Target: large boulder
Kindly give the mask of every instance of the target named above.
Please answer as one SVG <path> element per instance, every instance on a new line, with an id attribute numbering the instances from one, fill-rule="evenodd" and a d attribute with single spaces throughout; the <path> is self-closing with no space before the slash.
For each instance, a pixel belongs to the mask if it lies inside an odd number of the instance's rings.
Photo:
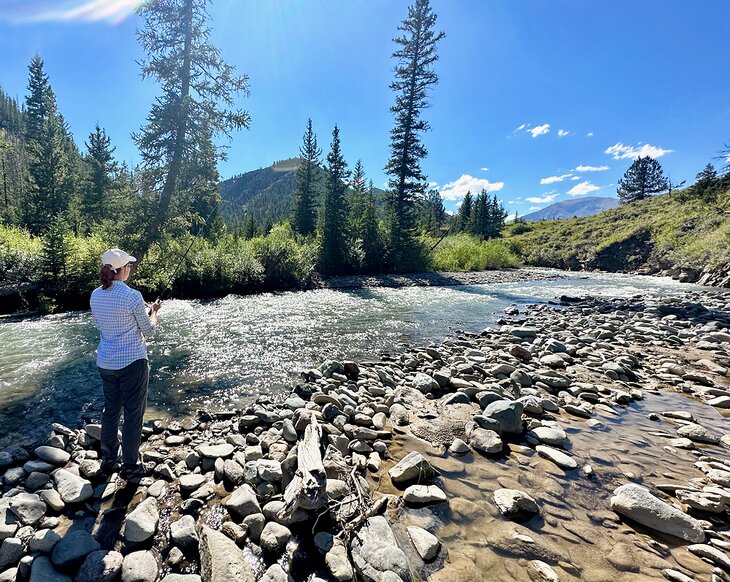
<path id="1" fill-rule="evenodd" d="M 650 529 L 674 536 L 693 543 L 702 543 L 705 539 L 702 523 L 651 494 L 647 488 L 636 484 L 627 484 L 617 488 L 610 500 L 611 508 L 617 513 L 625 517 L 629 518 Z"/>
<path id="2" fill-rule="evenodd" d="M 9 505 L 10 509 L 20 521 L 25 525 L 34 525 L 40 521 L 44 516 L 47 508 L 46 505 L 38 495 L 26 493 L 20 493 L 10 498 Z"/>
<path id="3" fill-rule="evenodd" d="M 53 550 L 51 558 L 54 565 L 63 570 L 67 570 L 79 566 L 89 554 L 100 549 L 100 545 L 91 534 L 83 530 L 77 530 L 68 533 L 56 544 Z"/>
<path id="4" fill-rule="evenodd" d="M 121 574 L 121 578 L 122 582 L 155 582 L 159 573 L 159 565 L 156 554 L 152 551 L 148 550 L 141 550 L 129 554 L 124 557 Z"/>
<path id="5" fill-rule="evenodd" d="M 224 503 L 225 507 L 231 512 L 243 518 L 251 514 L 261 513 L 261 508 L 256 495 L 252 487 L 247 484 L 245 484 L 236 489 Z"/>
<path id="6" fill-rule="evenodd" d="M 35 557 L 32 563 L 30 582 L 72 582 L 71 578 L 55 570 L 54 566 L 49 559 L 44 556 Z"/>
<path id="7" fill-rule="evenodd" d="M 195 527 L 196 523 L 194 518 L 190 515 L 186 515 L 177 521 L 170 524 L 170 536 L 174 544 L 184 549 L 196 548 L 198 544 L 198 536 Z"/>
<path id="8" fill-rule="evenodd" d="M 504 434 L 522 434 L 522 423 L 523 403 L 518 401 L 502 400 L 497 400 L 487 405 L 483 412 L 484 417 L 492 419 L 499 423 L 500 432 Z"/>
<path id="9" fill-rule="evenodd" d="M 394 535 L 386 519 L 381 516 L 375 516 L 368 519 L 359 529 L 351 542 L 351 552 L 359 580 L 366 582 L 378 582 L 385 580 L 395 582 L 399 580 L 406 582 L 410 580 L 409 566 L 405 554 L 398 546 Z"/>
<path id="10" fill-rule="evenodd" d="M 43 461 L 56 465 L 63 466 L 70 460 L 71 456 L 69 453 L 62 449 L 50 446 L 40 446 L 35 449 L 36 456 Z"/>
<path id="11" fill-rule="evenodd" d="M 406 484 L 415 481 L 422 483 L 427 483 L 440 473 L 422 456 L 416 452 L 411 452 L 388 471 L 391 480 L 395 485 Z"/>
<path id="12" fill-rule="evenodd" d="M 499 488 L 494 493 L 494 501 L 502 515 L 520 521 L 524 519 L 528 519 L 540 512 L 536 502 L 531 496 L 524 492 L 515 489 Z"/>
<path id="13" fill-rule="evenodd" d="M 199 548 L 200 552 L 201 578 L 207 582 L 228 582 L 234 580 L 238 582 L 255 582 L 256 578 L 254 571 L 243 553 L 234 542 L 223 534 L 204 525 L 201 531 Z"/>
<path id="14" fill-rule="evenodd" d="M 53 473 L 53 478 L 55 487 L 64 503 L 80 503 L 92 497 L 93 493 L 93 488 L 90 482 L 71 472 L 65 469 L 59 469 Z"/>
<path id="15" fill-rule="evenodd" d="M 415 375 L 413 379 L 413 384 L 416 389 L 425 394 L 440 390 L 440 384 L 432 376 L 418 371 Z"/>
<path id="16" fill-rule="evenodd" d="M 126 518 L 124 529 L 124 537 L 127 542 L 136 543 L 140 543 L 145 541 L 152 537 L 156 531 L 159 520 L 159 513 L 157 507 L 157 500 L 153 497 L 148 497 L 137 506 Z"/>
<path id="17" fill-rule="evenodd" d="M 124 557 L 117 551 L 98 550 L 89 554 L 83 563 L 76 577 L 76 582 L 114 582 L 119 576 L 122 570 Z"/>

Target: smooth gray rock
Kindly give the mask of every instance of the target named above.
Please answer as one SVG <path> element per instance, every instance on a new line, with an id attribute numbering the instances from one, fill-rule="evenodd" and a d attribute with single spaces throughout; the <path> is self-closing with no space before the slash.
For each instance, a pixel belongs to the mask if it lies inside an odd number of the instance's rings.
<path id="1" fill-rule="evenodd" d="M 152 537 L 156 531 L 159 520 L 159 515 L 156 498 L 148 497 L 143 501 L 130 513 L 126 517 L 124 528 L 124 537 L 126 541 L 133 543 L 141 543 Z"/>
<path id="2" fill-rule="evenodd" d="M 413 379 L 413 384 L 416 389 L 425 394 L 435 391 L 439 390 L 440 386 L 438 382 L 431 376 L 421 372 L 417 372 Z"/>
<path id="3" fill-rule="evenodd" d="M 429 532 L 419 527 L 408 527 L 407 532 L 410 539 L 419 555 L 424 562 L 429 562 L 435 558 L 439 551 L 440 545 L 438 538 Z"/>
<path id="4" fill-rule="evenodd" d="M 405 489 L 403 498 L 406 503 L 413 505 L 422 505 L 446 502 L 447 501 L 447 497 L 444 491 L 435 485 L 412 485 Z"/>
<path id="5" fill-rule="evenodd" d="M 483 453 L 493 455 L 502 453 L 503 443 L 500 437 L 495 431 L 481 428 L 474 428 L 469 434 L 469 445 L 474 449 Z"/>
<path id="6" fill-rule="evenodd" d="M 48 463 L 61 466 L 66 464 L 70 460 L 71 456 L 69 453 L 62 449 L 49 446 L 39 446 L 34 451 L 38 458 Z"/>
<path id="7" fill-rule="evenodd" d="M 99 550 L 88 554 L 77 575 L 75 582 L 114 582 L 119 576 L 122 570 L 124 558 L 121 553 L 115 551 Z"/>
<path id="8" fill-rule="evenodd" d="M 261 513 L 261 508 L 257 498 L 256 494 L 250 485 L 244 484 L 235 490 L 224 503 L 224 506 L 231 512 L 243 518 L 251 514 Z"/>
<path id="9" fill-rule="evenodd" d="M 611 498 L 611 507 L 616 513 L 629 518 L 648 528 L 680 538 L 690 542 L 697 543 L 705 542 L 705 535 L 702 525 L 699 521 L 652 495 L 648 489 L 636 484 L 627 484 L 617 488 Z"/>
<path id="10" fill-rule="evenodd" d="M 417 452 L 411 452 L 388 471 L 390 477 L 392 482 L 397 485 L 404 484 L 414 481 L 418 481 L 420 483 L 429 482 L 440 473 Z"/>
<path id="11" fill-rule="evenodd" d="M 121 573 L 121 578 L 122 582 L 155 582 L 159 573 L 159 566 L 156 554 L 152 551 L 148 550 L 142 550 L 131 553 L 124 557 Z"/>
<path id="12" fill-rule="evenodd" d="M 514 434 L 522 434 L 522 422 L 521 418 L 523 411 L 523 405 L 520 401 L 498 400 L 487 405 L 483 412 L 483 416 L 498 421 L 501 433 Z"/>
<path id="13" fill-rule="evenodd" d="M 93 489 L 90 482 L 72 473 L 65 469 L 59 469 L 53 473 L 53 478 L 55 487 L 64 503 L 80 503 L 87 500 L 93 496 Z"/>
<path id="14" fill-rule="evenodd" d="M 31 571 L 30 582 L 73 582 L 71 578 L 55 570 L 54 566 L 49 559 L 44 556 L 38 556 L 33 561 Z"/>
<path id="15" fill-rule="evenodd" d="M 351 542 L 351 552 L 358 579 L 367 582 L 395 581 L 399 580 L 406 581 L 410 580 L 409 564 L 404 553 L 398 546 L 394 535 L 386 519 L 381 516 L 375 516 L 368 519 L 359 529 Z"/>
<path id="16" fill-rule="evenodd" d="M 235 450 L 233 445 L 229 443 L 223 443 L 225 444 L 213 445 L 202 445 L 195 450 L 203 457 L 215 459 L 218 458 L 226 458 L 231 456 Z"/>
<path id="17" fill-rule="evenodd" d="M 78 530 L 67 533 L 55 546 L 51 558 L 54 565 L 63 570 L 67 570 L 80 565 L 89 554 L 100 549 L 100 544 L 87 532 L 83 530 Z"/>
<path id="18" fill-rule="evenodd" d="M 574 469 L 578 467 L 577 461 L 562 451 L 543 445 L 537 445 L 535 448 L 539 455 L 548 459 L 563 469 L 570 470 Z"/>
<path id="19" fill-rule="evenodd" d="M 256 578 L 254 571 L 243 553 L 234 542 L 221 533 L 203 525 L 200 536 L 200 552 L 201 578 L 207 582 L 255 582 Z"/>
<path id="20" fill-rule="evenodd" d="M 30 552 L 51 553 L 56 544 L 61 540 L 61 535 L 50 529 L 43 529 L 35 532 L 32 538 L 30 539 L 28 548 Z"/>
<path id="21" fill-rule="evenodd" d="M 176 545 L 184 549 L 188 549 L 197 547 L 199 539 L 195 528 L 196 522 L 194 518 L 189 515 L 185 515 L 180 519 L 170 524 L 170 534 L 172 542 Z"/>
<path id="22" fill-rule="evenodd" d="M 694 544 L 688 546 L 687 550 L 701 557 L 709 560 L 727 572 L 730 572 L 730 557 L 718 548 L 705 544 Z"/>
<path id="23" fill-rule="evenodd" d="M 181 574 L 171 573 L 164 577 L 161 582 L 201 582 L 201 576 L 194 574 Z"/>
<path id="24" fill-rule="evenodd" d="M 329 571 L 336 582 L 351 582 L 354 578 L 354 572 L 353 567 L 348 556 L 347 550 L 343 542 L 338 539 L 333 539 L 331 547 L 326 551 L 325 562 Z"/>
<path id="25" fill-rule="evenodd" d="M 260 537 L 260 545 L 265 550 L 277 554 L 281 552 L 291 537 L 291 531 L 286 527 L 275 522 L 268 522 L 265 526 Z"/>
<path id="26" fill-rule="evenodd" d="M 20 493 L 10 498 L 9 505 L 10 509 L 22 524 L 27 525 L 35 525 L 44 517 L 47 508 L 46 505 L 38 495 L 26 493 Z"/>
<path id="27" fill-rule="evenodd" d="M 6 538 L 0 545 L 0 572 L 10 567 L 15 567 L 23 556 L 23 542 L 17 538 Z"/>
<path id="28" fill-rule="evenodd" d="M 567 436 L 565 432 L 562 428 L 542 426 L 533 429 L 527 433 L 527 436 L 533 438 L 541 443 L 552 446 L 563 446 L 567 440 Z"/>
<path id="29" fill-rule="evenodd" d="M 180 477 L 179 481 L 180 485 L 180 489 L 183 494 L 189 494 L 196 490 L 205 483 L 206 479 L 203 475 L 199 474 L 185 474 Z"/>
<path id="30" fill-rule="evenodd" d="M 720 440 L 720 437 L 699 424 L 694 423 L 690 423 L 681 427 L 677 431 L 678 436 L 688 438 L 695 442 L 711 444 L 719 444 Z"/>
<path id="31" fill-rule="evenodd" d="M 9 507 L 0 505 L 0 541 L 14 536 L 19 527 L 18 521 L 16 516 L 10 509 Z"/>

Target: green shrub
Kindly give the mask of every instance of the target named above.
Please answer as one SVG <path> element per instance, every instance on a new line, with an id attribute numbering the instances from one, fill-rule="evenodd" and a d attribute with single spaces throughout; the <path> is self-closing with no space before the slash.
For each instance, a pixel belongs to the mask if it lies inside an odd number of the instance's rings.
<path id="1" fill-rule="evenodd" d="M 520 261 L 504 242 L 497 240 L 489 240 L 485 241 L 468 234 L 460 234 L 447 237 L 434 249 L 432 256 L 433 267 L 439 271 L 474 271 L 510 268 L 516 268 L 520 266 Z"/>

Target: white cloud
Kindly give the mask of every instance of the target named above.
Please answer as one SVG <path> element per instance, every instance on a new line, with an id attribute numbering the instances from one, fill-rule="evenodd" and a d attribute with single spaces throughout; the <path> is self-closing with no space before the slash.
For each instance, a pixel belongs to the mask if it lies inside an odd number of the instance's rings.
<path id="1" fill-rule="evenodd" d="M 508 204 L 513 204 L 517 203 L 513 200 L 511 200 L 506 203 Z"/>
<path id="2" fill-rule="evenodd" d="M 558 132 L 558 137 L 564 137 L 570 134 L 570 131 L 559 129 Z"/>
<path id="3" fill-rule="evenodd" d="M 528 127 L 527 124 L 523 123 L 521 125 L 514 129 L 513 133 L 516 133 L 525 129 Z"/>
<path id="4" fill-rule="evenodd" d="M 575 175 L 570 178 L 572 182 L 573 181 L 576 181 L 581 179 L 581 177 L 576 175 Z"/>
<path id="5" fill-rule="evenodd" d="M 505 222 L 512 222 L 516 219 L 517 215 L 516 211 L 515 213 L 510 214 L 506 217 Z"/>
<path id="6" fill-rule="evenodd" d="M 591 172 L 604 171 L 609 169 L 609 167 L 604 165 L 602 166 L 578 165 L 574 171 L 583 173 L 584 172 Z"/>
<path id="7" fill-rule="evenodd" d="M 438 187 L 438 183 L 434 181 L 432 181 L 428 183 L 428 189 L 433 189 Z"/>
<path id="8" fill-rule="evenodd" d="M 615 160 L 627 158 L 636 160 L 639 157 L 644 157 L 648 156 L 654 158 L 658 158 L 674 151 L 670 149 L 666 149 L 648 144 L 643 144 L 639 142 L 639 147 L 624 145 L 621 141 L 607 148 L 604 153 L 612 156 Z"/>
<path id="9" fill-rule="evenodd" d="M 584 181 L 576 185 L 566 193 L 572 196 L 582 196 L 590 193 L 597 190 L 600 190 L 600 187 L 592 184 L 588 181 Z"/>
<path id="10" fill-rule="evenodd" d="M 533 138 L 535 138 L 540 135 L 548 134 L 550 130 L 550 124 L 546 124 L 548 123 L 532 128 L 530 132 Z"/>
<path id="11" fill-rule="evenodd" d="M 544 204 L 553 202 L 557 198 L 558 194 L 545 194 L 541 197 L 527 197 L 526 200 L 527 201 L 534 204 Z"/>
<path id="12" fill-rule="evenodd" d="M 528 212 L 539 210 L 542 208 L 539 206 L 532 206 L 528 208 Z"/>
<path id="13" fill-rule="evenodd" d="M 15 14 L 15 19 L 19 21 L 104 21 L 114 24 L 121 22 L 131 15 L 140 3 L 140 0 L 88 0 L 84 1 L 74 0 L 76 1 L 62 3 L 40 2 L 33 6 L 28 6 L 29 2 Z M 61 8 L 57 4 L 62 4 Z"/>
<path id="14" fill-rule="evenodd" d="M 586 137 L 593 137 L 594 135 L 594 133 L 592 132 L 588 132 L 586 135 Z"/>
<path id="15" fill-rule="evenodd" d="M 482 171 L 489 171 L 489 168 L 487 167 L 483 167 L 479 169 Z"/>
<path id="16" fill-rule="evenodd" d="M 455 181 L 446 184 L 441 187 L 440 192 L 442 199 L 455 201 L 463 198 L 465 194 L 469 191 L 476 196 L 483 188 L 488 192 L 495 192 L 501 190 L 504 186 L 504 182 L 491 182 L 487 179 L 477 178 L 467 174 L 463 174 L 460 178 Z"/>
<path id="17" fill-rule="evenodd" d="M 540 183 L 541 185 L 545 185 L 563 181 L 568 178 L 572 177 L 572 174 L 565 174 L 560 176 L 552 176 L 545 178 L 541 178 Z"/>

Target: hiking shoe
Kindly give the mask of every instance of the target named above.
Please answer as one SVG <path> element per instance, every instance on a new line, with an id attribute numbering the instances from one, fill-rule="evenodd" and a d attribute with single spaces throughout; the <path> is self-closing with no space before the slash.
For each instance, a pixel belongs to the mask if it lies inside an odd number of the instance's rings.
<path id="1" fill-rule="evenodd" d="M 107 461 L 106 460 L 102 462 L 100 471 L 102 475 L 108 475 L 118 470 L 119 468 L 119 461 L 115 460 L 111 460 Z"/>

